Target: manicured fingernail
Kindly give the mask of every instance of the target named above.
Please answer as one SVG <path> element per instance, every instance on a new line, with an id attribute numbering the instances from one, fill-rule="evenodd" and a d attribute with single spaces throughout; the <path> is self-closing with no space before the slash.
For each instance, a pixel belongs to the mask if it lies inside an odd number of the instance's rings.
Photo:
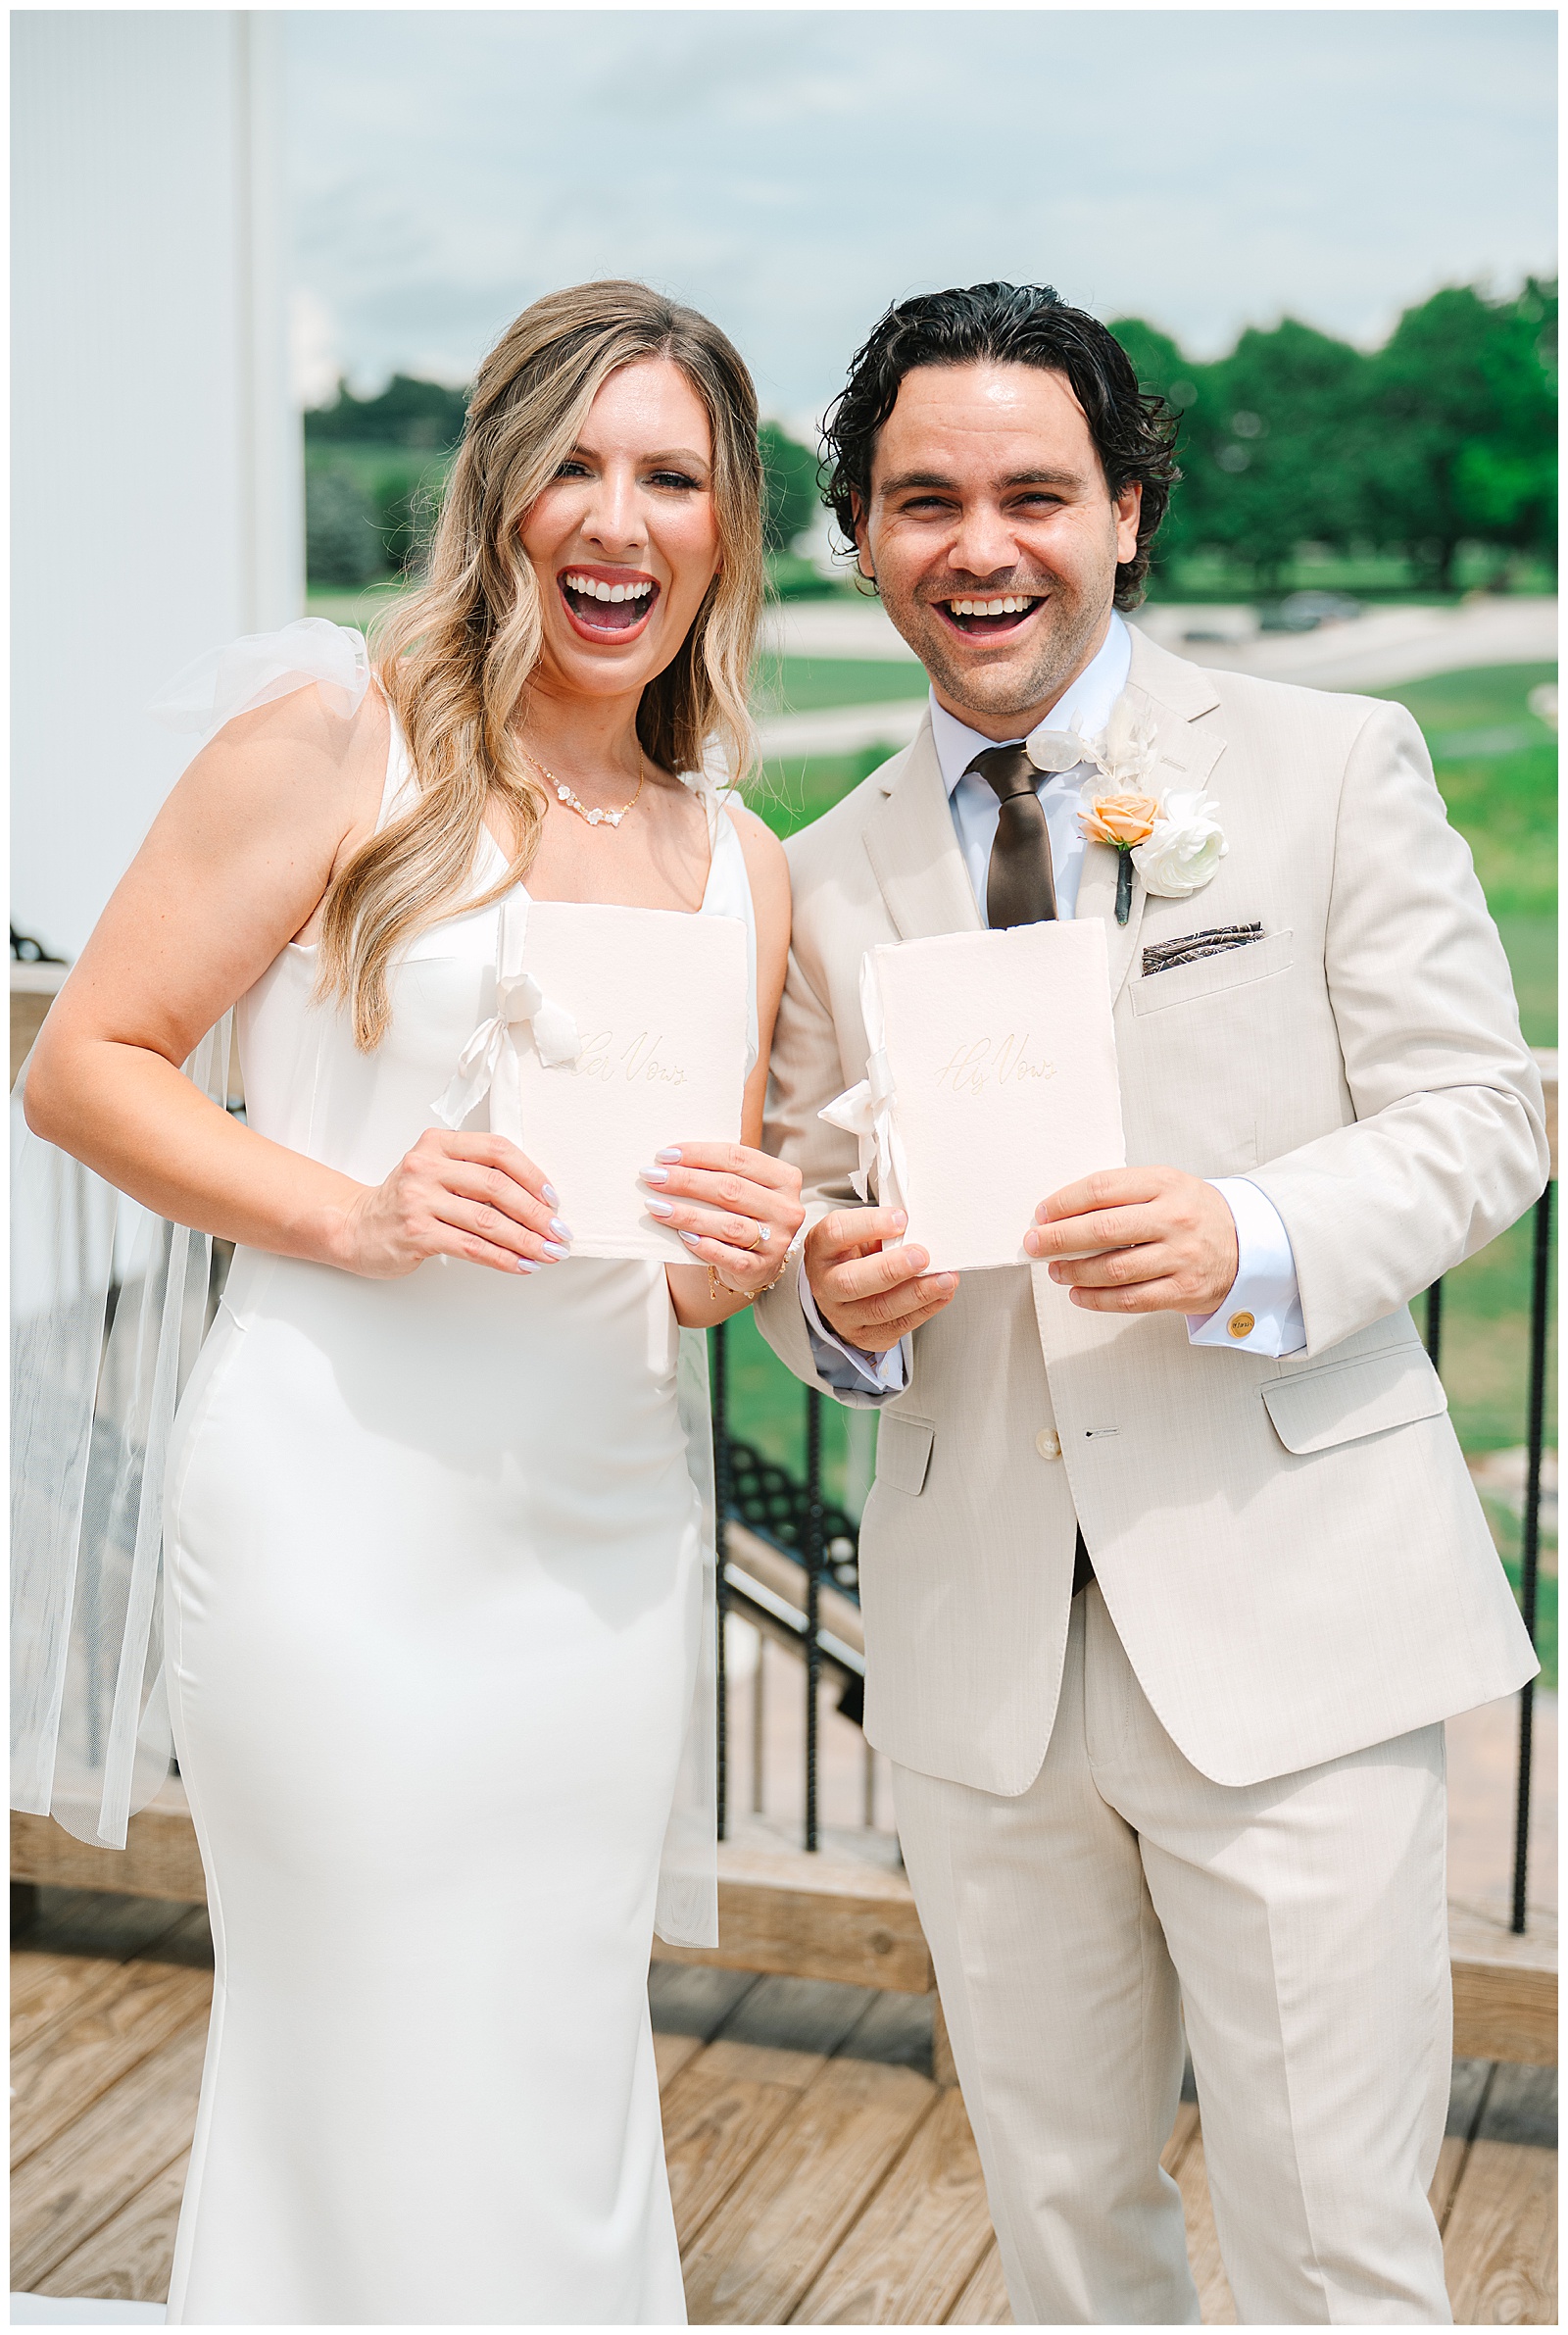
<path id="1" fill-rule="evenodd" d="M 907 1216 L 903 1210 L 896 1210 L 893 1215 L 894 1229 L 899 1232 L 903 1232 L 907 1226 Z"/>
<path id="2" fill-rule="evenodd" d="M 930 1264 L 928 1254 L 919 1248 L 910 1248 L 907 1257 L 907 1262 L 913 1272 L 917 1274 L 924 1272 Z"/>
<path id="3" fill-rule="evenodd" d="M 516 1268 L 520 1273 L 529 1274 L 536 1273 L 540 1268 L 539 1265 L 533 1261 L 518 1259 L 516 1263 Z"/>
<path id="4" fill-rule="evenodd" d="M 699 1245 L 700 1237 L 688 1230 L 679 1230 L 679 1237 L 689 1246 L 695 1248 Z"/>
<path id="5" fill-rule="evenodd" d="M 672 1205 L 658 1199 L 649 1199 L 645 1204 L 649 1213 L 658 1217 L 666 1218 L 673 1215 Z"/>
<path id="6" fill-rule="evenodd" d="M 662 1185 L 668 1181 L 666 1168 L 656 1167 L 639 1171 L 644 1181 L 658 1185 Z"/>
<path id="7" fill-rule="evenodd" d="M 559 1195 L 555 1189 L 550 1183 L 546 1182 L 541 1186 L 541 1194 L 547 1205 L 553 1208 L 559 1206 Z"/>
<path id="8" fill-rule="evenodd" d="M 569 1226 L 558 1218 L 552 1218 L 549 1229 L 557 1241 L 569 1243 L 573 1236 Z"/>
<path id="9" fill-rule="evenodd" d="M 675 1164 L 681 1162 L 682 1154 L 678 1148 L 661 1150 L 655 1155 L 658 1162 L 667 1164 Z"/>
<path id="10" fill-rule="evenodd" d="M 543 1244 L 546 1256 L 553 1261 L 558 1261 L 567 1255 L 567 1249 L 564 1246 L 547 1242 Z"/>

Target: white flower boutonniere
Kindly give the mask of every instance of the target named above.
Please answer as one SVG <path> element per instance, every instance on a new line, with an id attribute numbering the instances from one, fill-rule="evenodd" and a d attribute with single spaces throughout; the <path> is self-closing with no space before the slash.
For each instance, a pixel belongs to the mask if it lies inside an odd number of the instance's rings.
<path id="1" fill-rule="evenodd" d="M 1201 789 L 1170 792 L 1164 799 L 1150 835 L 1131 855 L 1149 892 L 1156 896 L 1181 899 L 1191 896 L 1209 882 L 1229 848 L 1208 797 Z"/>
<path id="2" fill-rule="evenodd" d="M 1042 771 L 1060 772 L 1087 763 L 1105 783 L 1085 787 L 1079 821 L 1086 836 L 1108 844 L 1119 853 L 1115 919 L 1125 925 L 1130 913 L 1133 869 L 1136 866 L 1148 892 L 1159 897 L 1186 898 L 1209 882 L 1228 847 L 1207 796 L 1200 789 L 1174 791 L 1161 800 L 1145 790 L 1157 761 L 1157 731 L 1149 714 L 1136 710 L 1125 694 L 1116 701 L 1102 735 L 1089 740 L 1075 732 L 1039 727 L 1024 741 L 1032 764 Z"/>

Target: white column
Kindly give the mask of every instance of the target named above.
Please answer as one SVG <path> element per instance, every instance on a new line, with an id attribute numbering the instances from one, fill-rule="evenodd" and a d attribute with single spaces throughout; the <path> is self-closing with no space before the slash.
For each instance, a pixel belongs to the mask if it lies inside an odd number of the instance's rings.
<path id="1" fill-rule="evenodd" d="M 189 743 L 148 721 L 142 708 L 170 674 L 208 646 L 288 621 L 304 608 L 302 450 L 288 392 L 281 98 L 283 17 L 260 12 L 38 10 L 13 16 L 13 919 L 60 955 L 74 956 L 189 752 Z"/>

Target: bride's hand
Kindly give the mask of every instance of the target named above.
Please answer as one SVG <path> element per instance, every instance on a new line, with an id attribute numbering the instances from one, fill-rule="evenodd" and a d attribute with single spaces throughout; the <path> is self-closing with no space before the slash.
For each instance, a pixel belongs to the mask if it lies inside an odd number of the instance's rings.
<path id="1" fill-rule="evenodd" d="M 334 1260 L 347 1269 L 370 1277 L 401 1277 L 433 1255 L 448 1255 L 509 1272 L 531 1273 L 567 1254 L 571 1234 L 556 1214 L 558 1197 L 539 1169 L 514 1145 L 498 1135 L 427 1130 L 379 1187 L 368 1188 L 347 1209 Z"/>
<path id="2" fill-rule="evenodd" d="M 646 1207 L 677 1232 L 699 1262 L 711 1266 L 732 1293 L 753 1296 L 776 1280 L 785 1254 L 806 1217 L 799 1198 L 802 1180 L 799 1169 L 746 1146 L 723 1143 L 695 1143 L 660 1152 L 655 1166 L 642 1171 L 642 1180 L 653 1188 Z"/>

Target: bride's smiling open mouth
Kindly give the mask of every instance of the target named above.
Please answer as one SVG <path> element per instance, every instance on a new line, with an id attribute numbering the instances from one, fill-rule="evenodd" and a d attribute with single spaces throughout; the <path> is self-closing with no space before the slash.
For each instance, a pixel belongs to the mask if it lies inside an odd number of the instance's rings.
<path id="1" fill-rule="evenodd" d="M 573 565 L 559 571 L 557 579 L 563 602 L 575 631 L 586 640 L 623 642 L 637 635 L 645 627 L 662 589 L 656 579 L 645 571 L 605 567 Z"/>

